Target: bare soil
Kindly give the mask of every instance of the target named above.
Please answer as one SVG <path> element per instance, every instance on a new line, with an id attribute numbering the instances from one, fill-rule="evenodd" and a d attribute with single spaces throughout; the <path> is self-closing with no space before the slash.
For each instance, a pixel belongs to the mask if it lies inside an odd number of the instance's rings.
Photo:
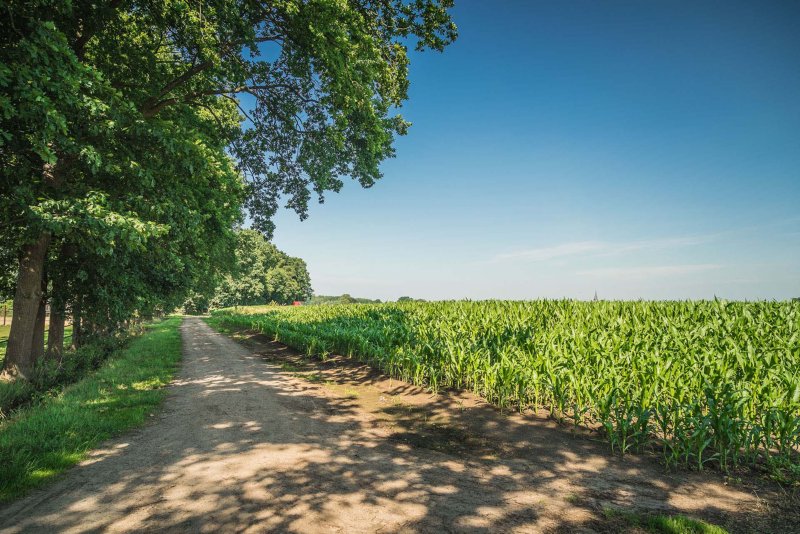
<path id="1" fill-rule="evenodd" d="M 237 343 L 217 333 L 198 318 L 186 318 L 182 327 L 185 360 L 163 410 L 144 428 L 110 442 L 54 484 L 0 509 L 0 532 L 173 531 L 240 532 L 619 532 L 629 526 L 607 510 L 640 513 L 677 513 L 704 519 L 736 532 L 800 532 L 800 509 L 796 496 L 774 484 L 752 477 L 731 484 L 720 472 L 667 471 L 650 455 L 618 457 L 593 433 L 561 425 L 536 414 L 503 414 L 473 395 L 461 392 L 431 393 L 336 356 L 322 363 L 260 336 L 248 336 Z"/>

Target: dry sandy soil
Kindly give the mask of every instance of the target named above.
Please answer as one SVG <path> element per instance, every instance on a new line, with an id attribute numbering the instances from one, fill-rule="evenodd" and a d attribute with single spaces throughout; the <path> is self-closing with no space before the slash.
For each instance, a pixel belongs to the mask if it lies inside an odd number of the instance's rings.
<path id="1" fill-rule="evenodd" d="M 163 409 L 147 426 L 108 443 L 54 484 L 0 509 L 0 532 L 173 531 L 214 532 L 613 532 L 629 528 L 623 519 L 608 516 L 607 509 L 637 512 L 681 513 L 715 522 L 735 532 L 791 532 L 800 529 L 797 503 L 776 486 L 757 480 L 727 486 L 719 473 L 666 472 L 654 459 L 643 455 L 617 458 L 595 437 L 534 415 L 502 414 L 468 393 L 432 394 L 338 357 L 326 362 L 313 361 L 284 346 L 253 336 L 239 344 L 215 332 L 200 319 L 187 317 L 182 327 L 185 360 Z"/>

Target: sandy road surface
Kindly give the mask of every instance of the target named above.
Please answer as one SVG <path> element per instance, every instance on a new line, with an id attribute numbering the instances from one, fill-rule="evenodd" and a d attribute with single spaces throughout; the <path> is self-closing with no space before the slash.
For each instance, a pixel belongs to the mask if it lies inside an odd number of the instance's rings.
<path id="1" fill-rule="evenodd" d="M 464 399 L 456 399 L 467 425 L 482 424 L 490 441 L 494 435 L 506 435 L 527 446 L 487 455 L 485 447 L 457 439 L 448 447 L 429 446 L 399 420 L 379 416 L 368 408 L 370 399 L 394 399 L 394 406 L 415 406 L 431 396 L 418 390 L 405 392 L 384 378 L 370 381 L 361 390 L 312 382 L 276 363 L 276 354 L 288 350 L 277 344 L 263 344 L 260 354 L 218 334 L 199 319 L 187 317 L 182 327 L 185 359 L 162 412 L 147 426 L 109 443 L 54 484 L 0 509 L 0 532 L 36 531 L 61 532 L 109 531 L 272 532 L 531 532 L 604 530 L 610 527 L 601 510 L 607 503 L 629 509 L 658 509 L 721 519 L 730 526 L 745 525 L 744 519 L 770 514 L 763 502 L 746 489 L 725 487 L 718 478 L 686 474 L 668 477 L 645 460 L 614 459 L 603 446 L 585 439 L 565 440 L 563 428 L 529 426 L 517 417 L 496 417 L 464 407 Z"/>

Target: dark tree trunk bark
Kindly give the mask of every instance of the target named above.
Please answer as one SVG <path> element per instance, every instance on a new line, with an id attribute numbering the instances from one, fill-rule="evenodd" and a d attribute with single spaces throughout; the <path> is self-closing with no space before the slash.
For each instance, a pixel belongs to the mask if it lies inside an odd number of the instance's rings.
<path id="1" fill-rule="evenodd" d="M 34 363 L 32 347 L 35 327 L 42 295 L 41 286 L 45 260 L 51 236 L 48 232 L 42 232 L 34 242 L 27 244 L 23 247 L 19 263 L 14 300 L 13 317 L 7 345 L 6 354 L 3 369 L 4 374 L 25 378 L 29 377 Z"/>
<path id="2" fill-rule="evenodd" d="M 63 273 L 55 271 L 55 275 L 49 274 L 52 287 L 49 300 L 50 304 L 50 320 L 46 353 L 46 358 L 61 362 L 64 350 L 64 340 L 66 317 L 66 308 L 67 296 L 65 292 L 66 286 Z M 72 256 L 74 252 L 74 247 L 63 243 L 58 257 L 63 261 Z"/>
<path id="3" fill-rule="evenodd" d="M 72 342 L 72 347 L 75 349 L 79 348 L 82 342 L 83 334 L 83 322 L 81 314 L 81 297 L 76 297 L 73 307 L 73 312 L 72 321 L 73 325 Z"/>
<path id="4" fill-rule="evenodd" d="M 63 300 L 54 298 L 51 304 L 50 324 L 49 325 L 48 335 L 47 356 L 48 358 L 60 361 L 63 355 L 65 322 L 65 308 Z"/>
<path id="5" fill-rule="evenodd" d="M 82 339 L 81 344 L 85 345 L 87 341 L 92 341 L 98 336 L 99 332 L 99 328 L 97 324 L 92 321 L 88 320 L 85 317 L 82 323 Z"/>
<path id="6" fill-rule="evenodd" d="M 45 295 L 47 283 L 45 274 L 42 278 L 42 296 L 40 299 L 32 337 L 31 356 L 34 365 L 44 356 L 45 350 L 45 344 L 44 339 L 46 318 L 47 306 L 47 301 Z"/>

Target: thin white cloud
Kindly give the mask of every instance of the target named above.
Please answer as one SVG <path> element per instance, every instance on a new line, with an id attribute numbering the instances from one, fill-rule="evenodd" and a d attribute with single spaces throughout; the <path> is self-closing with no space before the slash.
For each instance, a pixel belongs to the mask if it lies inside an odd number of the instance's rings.
<path id="1" fill-rule="evenodd" d="M 579 271 L 575 274 L 586 276 L 601 278 L 649 278 L 679 276 L 721 269 L 723 266 L 719 264 L 683 264 L 681 265 L 649 266 L 640 267 L 602 268 Z"/>
<path id="2" fill-rule="evenodd" d="M 584 241 L 565 243 L 553 246 L 515 251 L 496 255 L 492 261 L 497 262 L 513 260 L 535 262 L 539 262 L 574 256 L 606 256 L 646 250 L 655 250 L 697 245 L 710 242 L 714 236 L 695 236 L 691 237 L 666 238 L 650 240 L 640 240 L 625 242 Z"/>
<path id="3" fill-rule="evenodd" d="M 494 260 L 508 260 L 519 259 L 533 261 L 545 261 L 568 256 L 583 255 L 589 253 L 597 253 L 607 250 L 608 243 L 593 241 L 585 241 L 579 242 L 566 243 L 554 246 L 518 251 L 495 256 Z"/>

